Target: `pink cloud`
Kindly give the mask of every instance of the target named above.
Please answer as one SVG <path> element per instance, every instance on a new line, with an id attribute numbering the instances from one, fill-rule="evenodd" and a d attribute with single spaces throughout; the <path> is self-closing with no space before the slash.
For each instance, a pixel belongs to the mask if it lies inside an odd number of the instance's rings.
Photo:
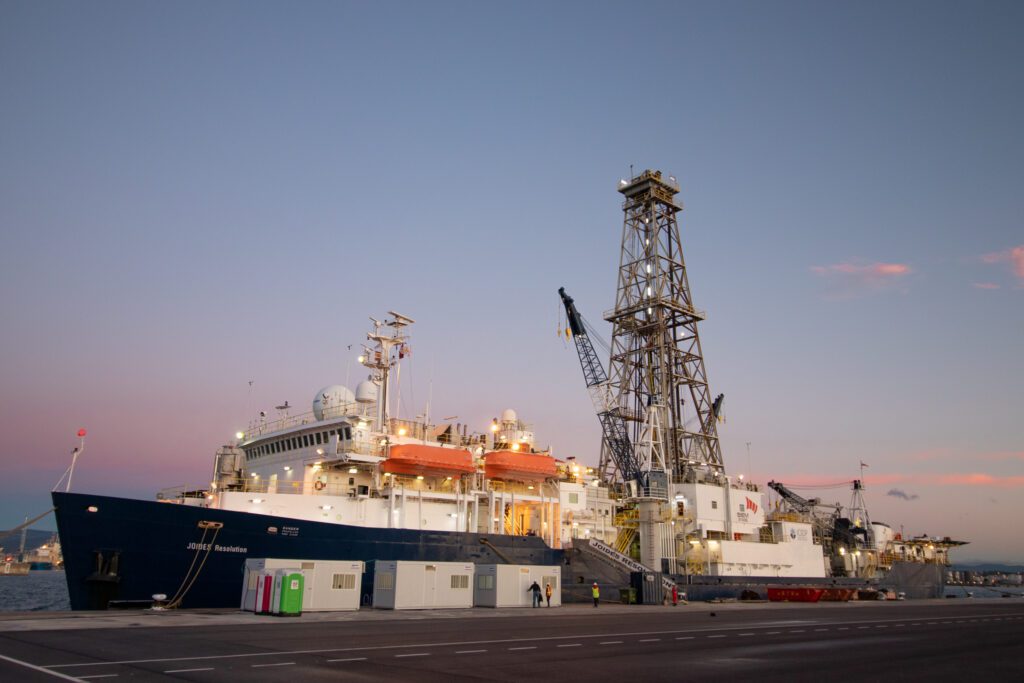
<path id="1" fill-rule="evenodd" d="M 865 264 L 854 262 L 845 262 L 824 266 L 811 266 L 810 271 L 827 282 L 835 294 L 846 296 L 887 288 L 913 272 L 909 265 L 900 263 L 875 263 Z"/>
<path id="2" fill-rule="evenodd" d="M 983 263 L 992 264 L 1008 263 L 1015 277 L 1024 282 L 1024 245 L 1018 245 L 1001 251 L 984 254 L 980 257 Z"/>
<path id="3" fill-rule="evenodd" d="M 993 290 L 1000 289 L 1000 285 L 995 283 L 985 282 L 979 283 L 971 283 L 974 288 L 985 290 Z"/>
<path id="4" fill-rule="evenodd" d="M 946 475 L 940 475 L 935 478 L 936 483 L 948 485 L 965 486 L 990 486 L 1002 488 L 1011 488 L 1024 487 L 1024 476 L 995 476 L 983 473 L 955 473 Z"/>

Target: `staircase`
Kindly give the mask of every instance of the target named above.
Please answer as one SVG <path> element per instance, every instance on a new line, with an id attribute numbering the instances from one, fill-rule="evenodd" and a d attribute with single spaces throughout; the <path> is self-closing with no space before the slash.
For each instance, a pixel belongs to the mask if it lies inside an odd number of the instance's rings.
<path id="1" fill-rule="evenodd" d="M 606 565 L 615 568 L 627 576 L 624 583 L 628 583 L 628 575 L 632 572 L 655 572 L 639 562 L 601 541 L 596 539 L 575 539 L 572 546 L 578 548 L 590 557 L 596 558 Z M 663 588 L 670 595 L 674 582 L 662 575 Z"/>

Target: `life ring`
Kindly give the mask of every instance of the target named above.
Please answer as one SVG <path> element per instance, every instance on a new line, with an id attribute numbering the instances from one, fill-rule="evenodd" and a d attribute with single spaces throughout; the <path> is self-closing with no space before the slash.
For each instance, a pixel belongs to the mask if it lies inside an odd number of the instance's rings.
<path id="1" fill-rule="evenodd" d="M 321 481 L 316 481 L 314 485 L 314 488 L 319 491 L 319 490 L 323 490 L 325 487 L 325 483 Z"/>

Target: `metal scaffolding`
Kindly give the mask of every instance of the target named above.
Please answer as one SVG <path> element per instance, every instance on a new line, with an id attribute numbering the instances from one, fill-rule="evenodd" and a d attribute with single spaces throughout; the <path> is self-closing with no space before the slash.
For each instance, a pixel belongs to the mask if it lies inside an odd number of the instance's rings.
<path id="1" fill-rule="evenodd" d="M 613 324 L 609 379 L 610 390 L 628 424 L 632 442 L 652 454 L 646 465 L 655 471 L 662 459 L 673 480 L 680 481 L 700 469 L 711 475 L 724 470 L 716 423 L 722 398 L 712 401 L 696 323 L 706 316 L 694 307 L 687 277 L 677 217 L 683 207 L 674 199 L 680 188 L 674 178 L 663 178 L 661 172 L 648 170 L 629 180 L 620 181 L 619 192 L 624 195 L 624 219 L 616 304 L 614 310 L 605 314 L 605 320 Z"/>

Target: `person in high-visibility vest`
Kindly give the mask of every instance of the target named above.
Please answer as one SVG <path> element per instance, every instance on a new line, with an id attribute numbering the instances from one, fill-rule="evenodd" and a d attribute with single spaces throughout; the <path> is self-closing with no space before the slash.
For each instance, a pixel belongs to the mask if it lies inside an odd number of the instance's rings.
<path id="1" fill-rule="evenodd" d="M 595 581 L 592 586 L 592 595 L 594 603 L 594 607 L 597 608 L 599 603 L 600 594 L 600 590 L 597 582 Z"/>
<path id="2" fill-rule="evenodd" d="M 551 583 L 547 583 L 545 589 L 545 595 L 547 603 L 547 607 L 550 607 L 551 600 L 553 593 L 553 589 Z"/>

